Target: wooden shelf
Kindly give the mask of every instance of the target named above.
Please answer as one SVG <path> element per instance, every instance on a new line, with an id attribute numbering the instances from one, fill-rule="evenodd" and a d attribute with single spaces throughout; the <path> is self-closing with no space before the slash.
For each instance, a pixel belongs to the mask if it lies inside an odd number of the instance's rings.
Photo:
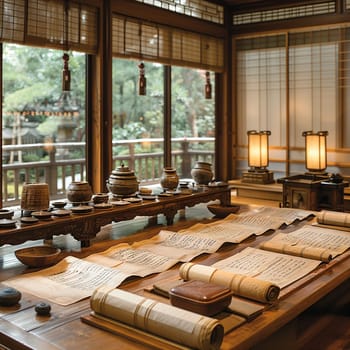
<path id="1" fill-rule="evenodd" d="M 95 238 L 101 227 L 111 223 L 134 219 L 137 216 L 144 216 L 155 217 L 159 214 L 164 214 L 168 225 L 173 224 L 174 217 L 179 210 L 194 206 L 201 203 L 205 203 L 214 200 L 219 200 L 224 205 L 230 204 L 230 186 L 225 187 L 216 187 L 206 188 L 199 192 L 194 192 L 191 194 L 180 194 L 169 197 L 163 197 L 152 200 L 145 200 L 141 203 L 137 203 L 124 206 L 117 206 L 107 209 L 92 209 L 91 212 L 83 214 L 73 214 L 66 217 L 52 217 L 48 220 L 43 220 L 38 223 L 31 225 L 27 225 L 22 223 L 18 220 L 15 228 L 5 228 L 0 230 L 0 245 L 9 244 L 20 244 L 29 240 L 50 239 L 55 235 L 70 234 L 77 240 L 81 242 L 81 247 L 86 247 L 90 245 L 90 240 Z"/>

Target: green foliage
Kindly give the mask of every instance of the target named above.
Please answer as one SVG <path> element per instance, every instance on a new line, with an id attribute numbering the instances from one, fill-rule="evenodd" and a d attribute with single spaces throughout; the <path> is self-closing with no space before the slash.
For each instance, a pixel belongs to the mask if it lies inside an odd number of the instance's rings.
<path id="1" fill-rule="evenodd" d="M 23 157 L 23 162 L 37 162 L 41 160 L 46 160 L 44 159 L 43 159 L 42 154 L 41 154 L 27 153 L 29 154 L 24 154 Z"/>
<path id="2" fill-rule="evenodd" d="M 47 83 L 43 82 L 36 82 L 33 84 L 28 86 L 24 86 L 17 90 L 10 92 L 7 87 L 4 88 L 5 94 L 5 100 L 4 111 L 20 111 L 25 110 L 25 108 L 28 104 L 35 106 L 35 104 L 46 99 L 51 98 L 54 92 Z M 6 73 L 4 73 L 5 79 L 6 77 Z"/>
<path id="3" fill-rule="evenodd" d="M 38 86 L 45 87 L 44 92 L 52 99 L 54 94 L 58 97 L 61 91 L 62 71 L 63 66 L 62 51 L 42 48 L 35 48 L 27 46 L 14 45 L 10 44 L 4 44 L 3 63 L 4 69 L 3 73 L 4 85 L 4 94 L 7 100 L 12 93 L 17 92 L 32 86 L 32 94 L 36 94 L 36 90 Z M 74 52 L 70 52 L 69 66 L 72 80 L 71 85 L 72 91 L 76 91 L 79 96 L 84 96 L 85 76 L 85 69 L 81 69 L 85 64 L 85 55 Z"/>
<path id="4" fill-rule="evenodd" d="M 3 106 L 4 116 L 3 125 L 11 125 L 13 118 L 11 112 L 38 111 L 50 111 L 58 101 L 62 92 L 62 67 L 63 69 L 62 51 L 9 44 L 4 44 L 3 63 L 3 84 L 4 102 Z M 69 54 L 69 66 L 71 73 L 71 95 L 73 100 L 81 103 L 80 109 L 84 110 L 85 96 L 85 55 L 71 51 Z M 47 117 L 43 114 L 39 115 L 26 115 L 25 120 L 32 121 L 40 123 L 38 130 L 44 135 L 54 135 L 57 128 L 54 127 L 54 121 Z M 84 114 L 82 114 L 79 124 L 84 123 Z"/>
<path id="5" fill-rule="evenodd" d="M 125 140 L 139 138 L 143 138 L 147 130 L 146 129 L 142 122 L 131 122 L 123 126 L 122 128 L 117 128 L 113 129 L 113 138 L 119 140 Z"/>
<path id="6" fill-rule="evenodd" d="M 74 150 L 69 152 L 69 159 L 81 159 L 85 157 L 83 156 L 85 156 L 83 151 L 79 150 Z"/>
<path id="7" fill-rule="evenodd" d="M 41 134 L 45 136 L 49 136 L 54 135 L 54 134 L 57 129 L 57 118 L 55 117 L 47 117 L 46 120 L 37 127 L 37 129 L 40 133 Z"/>
<path id="8" fill-rule="evenodd" d="M 155 138 L 163 136 L 163 116 L 164 82 L 163 65 L 145 62 L 145 73 L 147 80 L 147 95 L 143 96 L 138 96 L 138 82 L 139 72 L 137 62 L 131 60 L 113 59 L 113 105 L 114 127 L 113 135 L 115 140 L 141 138 L 146 136 Z M 171 67 L 172 109 L 172 137 L 188 137 L 213 136 L 215 127 L 214 100 L 206 100 L 204 96 L 205 72 L 194 69 L 178 67 Z M 139 122 L 143 123 L 146 133 L 140 132 L 134 125 Z"/>

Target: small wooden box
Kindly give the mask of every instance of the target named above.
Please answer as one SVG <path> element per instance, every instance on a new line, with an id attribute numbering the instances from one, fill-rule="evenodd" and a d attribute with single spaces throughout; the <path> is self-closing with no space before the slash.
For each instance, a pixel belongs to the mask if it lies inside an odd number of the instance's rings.
<path id="1" fill-rule="evenodd" d="M 191 280 L 170 289 L 169 293 L 171 305 L 207 316 L 212 316 L 222 311 L 231 303 L 232 293 L 230 289 L 213 284 L 195 280 Z"/>
<path id="2" fill-rule="evenodd" d="M 325 176 L 305 174 L 303 175 L 296 175 L 279 179 L 277 181 L 283 184 L 283 201 L 282 206 L 286 207 L 303 209 L 316 211 L 321 210 L 325 210 L 344 211 L 344 188 L 349 186 L 348 181 L 332 182 L 329 176 Z"/>

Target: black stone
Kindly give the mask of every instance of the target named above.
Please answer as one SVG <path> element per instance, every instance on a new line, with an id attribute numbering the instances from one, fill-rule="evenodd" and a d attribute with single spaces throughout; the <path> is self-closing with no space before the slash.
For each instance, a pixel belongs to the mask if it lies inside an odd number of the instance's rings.
<path id="1" fill-rule="evenodd" d="M 45 302 L 41 302 L 37 304 L 36 303 L 35 310 L 37 314 L 42 316 L 46 316 L 50 314 L 51 308 L 50 304 L 49 304 Z"/>
<path id="2" fill-rule="evenodd" d="M 0 289 L 0 305 L 3 306 L 12 306 L 17 304 L 21 298 L 21 293 L 17 290 L 15 288 L 9 287 L 5 287 Z"/>

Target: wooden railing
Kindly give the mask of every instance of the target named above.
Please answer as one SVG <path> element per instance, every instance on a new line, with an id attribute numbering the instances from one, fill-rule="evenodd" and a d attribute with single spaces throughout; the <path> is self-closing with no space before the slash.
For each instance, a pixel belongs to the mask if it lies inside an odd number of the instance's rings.
<path id="1" fill-rule="evenodd" d="M 69 159 L 70 155 L 75 152 L 85 153 L 85 142 L 66 142 L 64 143 L 43 143 L 20 145 L 3 145 L 3 160 L 10 158 L 10 154 L 20 155 L 39 153 L 44 151 L 47 156 L 43 160 L 35 162 L 20 162 L 7 164 L 3 161 L 2 173 L 3 177 L 2 189 L 3 201 L 3 207 L 19 205 L 23 183 L 45 182 L 49 184 L 50 194 L 50 199 L 66 198 L 66 189 L 71 182 L 85 180 L 85 157 Z M 139 139 L 135 140 L 113 141 L 113 163 L 115 168 L 123 163 L 133 169 L 140 183 L 144 185 L 158 183 L 162 172 L 164 163 L 163 146 L 163 139 Z M 191 178 L 191 169 L 197 160 L 205 161 L 212 164 L 214 170 L 214 138 L 180 138 L 172 140 L 172 166 L 176 168 L 178 175 L 182 178 Z"/>

